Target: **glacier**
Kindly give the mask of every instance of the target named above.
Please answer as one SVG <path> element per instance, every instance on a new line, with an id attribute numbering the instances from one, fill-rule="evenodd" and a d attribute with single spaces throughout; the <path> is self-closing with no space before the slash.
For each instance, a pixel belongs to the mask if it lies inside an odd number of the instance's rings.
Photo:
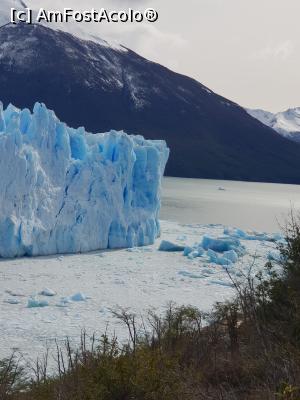
<path id="1" fill-rule="evenodd" d="M 4 110 L 1 102 L 0 110 L 0 257 L 4 258 L 84 252 L 101 249 L 133 247 L 152 244 L 160 232 L 159 219 L 161 181 L 169 154 L 169 149 L 164 141 L 154 140 L 146 140 L 142 137 L 114 131 L 94 134 L 86 132 L 84 128 L 72 129 L 58 119 L 53 111 L 47 109 L 44 104 L 36 103 L 32 112 L 28 109 L 21 110 L 11 105 Z"/>

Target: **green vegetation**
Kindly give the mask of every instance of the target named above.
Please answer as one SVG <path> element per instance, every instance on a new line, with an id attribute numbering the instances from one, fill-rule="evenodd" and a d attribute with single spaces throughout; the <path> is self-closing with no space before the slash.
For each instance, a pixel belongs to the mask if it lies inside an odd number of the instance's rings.
<path id="1" fill-rule="evenodd" d="M 292 217 L 286 232 L 286 244 L 280 248 L 282 259 L 282 272 L 278 273 L 271 263 L 266 264 L 271 279 L 265 280 L 262 275 L 255 277 L 249 275 L 243 285 L 234 282 L 237 296 L 230 302 L 217 305 L 208 316 L 191 307 L 177 307 L 170 305 L 163 317 L 150 312 L 143 322 L 143 330 L 139 329 L 136 316 L 125 310 L 114 313 L 128 328 L 128 343 L 121 345 L 116 338 L 110 338 L 105 334 L 98 343 L 93 337 L 89 346 L 87 335 L 83 333 L 80 348 L 74 353 L 67 341 L 65 352 L 57 347 L 57 372 L 54 378 L 47 375 L 47 357 L 36 365 L 34 380 L 25 380 L 25 371 L 18 366 L 14 357 L 0 363 L 0 400 L 194 400 L 276 399 L 281 400 L 300 400 L 300 223 Z"/>

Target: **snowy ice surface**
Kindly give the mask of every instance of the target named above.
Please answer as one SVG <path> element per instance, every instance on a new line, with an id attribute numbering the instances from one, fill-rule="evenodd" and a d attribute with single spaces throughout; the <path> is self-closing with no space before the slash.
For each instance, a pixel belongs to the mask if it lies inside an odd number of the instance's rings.
<path id="1" fill-rule="evenodd" d="M 218 265 L 203 257 L 189 258 L 184 256 L 182 252 L 163 252 L 158 250 L 162 240 L 192 248 L 202 242 L 204 235 L 215 239 L 225 234 L 223 225 L 180 225 L 174 222 L 161 221 L 162 235 L 152 246 L 128 249 L 97 251 L 85 254 L 81 254 L 0 260 L 0 358 L 10 355 L 12 349 L 22 353 L 25 360 L 32 359 L 43 354 L 48 346 L 54 351 L 56 338 L 61 344 L 68 336 L 74 346 L 79 345 L 81 329 L 86 329 L 87 333 L 101 335 L 109 323 L 109 333 L 115 331 L 120 340 L 126 338 L 126 329 L 117 322 L 110 310 L 119 306 L 130 309 L 138 314 L 145 313 L 150 307 L 159 313 L 163 312 L 169 301 L 175 301 L 178 305 L 191 304 L 207 312 L 216 301 L 226 300 L 234 294 L 232 283 L 226 271 L 227 266 Z M 229 268 L 233 278 L 240 279 L 251 270 L 252 275 L 261 270 L 268 259 L 277 255 L 276 242 L 240 239 L 241 244 L 245 249 L 245 253 Z M 41 301 L 47 300 L 48 306 L 28 308 L 28 299 L 35 299 L 36 303 L 29 303 L 36 306 Z M 51 297 L 44 297 L 38 294 L 46 287 L 57 294 Z"/>
<path id="2" fill-rule="evenodd" d="M 21 111 L 10 105 L 4 112 L 0 103 L 0 257 L 30 256 L 82 252 L 107 248 L 133 247 L 152 244 L 159 233 L 158 215 L 160 207 L 160 192 L 161 180 L 168 157 L 169 151 L 164 141 L 146 140 L 140 136 L 129 136 L 122 132 L 112 132 L 95 135 L 85 132 L 84 128 L 73 129 L 58 120 L 53 111 L 48 110 L 43 104 L 36 103 L 32 114 L 27 108 Z"/>

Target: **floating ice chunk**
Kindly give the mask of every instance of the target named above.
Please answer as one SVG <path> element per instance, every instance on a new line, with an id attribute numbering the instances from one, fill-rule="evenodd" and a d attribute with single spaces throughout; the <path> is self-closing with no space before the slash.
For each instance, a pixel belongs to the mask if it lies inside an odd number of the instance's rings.
<path id="1" fill-rule="evenodd" d="M 202 257 L 212 263 L 225 266 L 230 266 L 238 261 L 238 257 L 245 255 L 245 249 L 237 238 L 229 238 L 227 237 L 215 238 L 204 236 L 200 244 L 195 243 L 193 247 L 185 247 L 183 255 L 188 257 L 189 259 L 193 259 L 197 257 Z"/>
<path id="2" fill-rule="evenodd" d="M 187 239 L 186 235 L 181 235 L 177 237 L 176 240 L 181 241 L 185 241 Z"/>
<path id="3" fill-rule="evenodd" d="M 63 303 L 71 303 L 71 301 L 70 297 L 62 297 L 61 300 Z"/>
<path id="4" fill-rule="evenodd" d="M 203 249 L 202 245 L 198 245 L 197 248 L 197 249 L 199 256 L 202 256 L 205 252 L 204 247 Z"/>
<path id="5" fill-rule="evenodd" d="M 194 250 L 188 254 L 188 258 L 192 260 L 193 259 L 199 257 L 199 253 L 198 250 Z"/>
<path id="6" fill-rule="evenodd" d="M 233 229 L 229 228 L 224 228 L 224 234 L 233 237 L 243 239 L 245 239 L 247 236 L 246 232 L 245 232 L 242 230 L 237 228 Z"/>
<path id="7" fill-rule="evenodd" d="M 145 253 L 149 253 L 153 251 L 152 248 L 146 247 L 141 247 L 140 250 L 140 252 Z"/>
<path id="8" fill-rule="evenodd" d="M 276 250 L 272 250 L 274 251 L 269 251 L 267 255 L 268 260 L 271 261 L 275 261 L 279 263 L 283 261 L 283 258 L 280 252 Z"/>
<path id="9" fill-rule="evenodd" d="M 62 297 L 59 302 L 59 303 L 56 304 L 57 307 L 66 307 L 71 303 L 72 303 L 71 299 L 68 297 Z"/>
<path id="10" fill-rule="evenodd" d="M 80 292 L 77 293 L 73 295 L 72 295 L 70 299 L 73 301 L 77 302 L 86 301 L 87 299 L 86 295 Z"/>
<path id="11" fill-rule="evenodd" d="M 223 257 L 229 260 L 233 263 L 236 263 L 238 260 L 238 255 L 234 250 L 231 250 L 227 251 L 223 253 Z"/>
<path id="12" fill-rule="evenodd" d="M 241 254 L 245 251 L 239 240 L 235 238 L 228 238 L 224 237 L 216 239 L 217 238 L 213 238 L 206 236 L 204 236 L 202 242 L 202 247 L 206 250 L 210 249 L 217 252 L 222 253 L 227 251 L 234 250 L 238 253 Z"/>
<path id="13" fill-rule="evenodd" d="M 53 112 L 49 110 L 42 104 L 37 103 L 34 107 L 33 113 L 10 106 L 4 111 L 0 108 L 0 248 L 0 257 L 12 257 L 72 253 L 109 248 L 123 248 L 153 244 L 160 232 L 158 217 L 160 206 L 160 190 L 162 177 L 169 153 L 165 141 L 147 140 L 140 136 L 130 136 L 122 132 L 113 131 L 94 135 L 86 132 L 83 128 L 73 129 L 60 122 Z"/>
<path id="14" fill-rule="evenodd" d="M 284 240 L 284 236 L 283 235 L 279 233 L 276 233 L 272 235 L 271 236 L 274 241 L 279 241 Z"/>
<path id="15" fill-rule="evenodd" d="M 126 249 L 127 252 L 140 252 L 140 249 L 135 247 L 130 248 Z"/>
<path id="16" fill-rule="evenodd" d="M 39 294 L 43 296 L 46 296 L 51 297 L 56 295 L 56 292 L 51 289 L 47 288 L 44 288 Z"/>
<path id="17" fill-rule="evenodd" d="M 194 249 L 191 247 L 187 246 L 184 248 L 184 252 L 183 254 L 184 256 L 188 256 L 191 252 L 193 252 Z"/>
<path id="18" fill-rule="evenodd" d="M 277 233 L 273 234 L 269 234 L 262 232 L 246 232 L 240 229 L 236 228 L 225 228 L 224 230 L 224 234 L 229 236 L 233 238 L 236 238 L 244 240 L 253 240 L 262 241 L 275 242 L 284 240 L 284 238 L 281 234 Z"/>
<path id="19" fill-rule="evenodd" d="M 61 301 L 55 305 L 57 306 L 55 307 L 59 307 L 63 308 L 68 306 L 68 303 L 65 303 Z"/>
<path id="20" fill-rule="evenodd" d="M 285 238 L 281 238 L 283 239 L 276 240 L 277 245 L 279 245 L 286 246 L 287 244 L 287 242 Z"/>
<path id="21" fill-rule="evenodd" d="M 40 300 L 34 297 L 33 297 L 28 300 L 27 308 L 40 308 L 49 306 L 49 305 L 48 301 L 44 300 Z"/>
<path id="22" fill-rule="evenodd" d="M 159 251 L 172 252 L 179 252 L 184 251 L 185 247 L 181 245 L 176 244 L 169 241 L 164 240 L 160 243 L 159 250 Z"/>
<path id="23" fill-rule="evenodd" d="M 232 261 L 230 259 L 220 255 L 213 250 L 209 249 L 208 248 L 207 254 L 209 258 L 212 263 L 224 266 L 230 266 L 232 265 Z"/>
<path id="24" fill-rule="evenodd" d="M 14 297 L 25 297 L 25 295 L 23 293 L 17 292 L 7 289 L 6 291 L 5 289 L 5 292 Z"/>
<path id="25" fill-rule="evenodd" d="M 182 276 L 194 279 L 202 279 L 203 277 L 202 275 L 198 275 L 184 270 L 180 271 L 177 273 Z"/>
<path id="26" fill-rule="evenodd" d="M 14 305 L 19 304 L 20 304 L 20 301 L 18 299 L 12 298 L 10 298 L 3 301 L 6 303 Z"/>

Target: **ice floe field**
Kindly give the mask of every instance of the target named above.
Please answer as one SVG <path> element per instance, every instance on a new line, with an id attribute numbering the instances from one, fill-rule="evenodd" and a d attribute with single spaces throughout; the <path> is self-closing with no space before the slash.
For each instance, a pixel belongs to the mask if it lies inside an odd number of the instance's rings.
<path id="1" fill-rule="evenodd" d="M 150 308 L 162 313 L 168 302 L 173 301 L 180 305 L 185 304 L 196 306 L 203 310 L 209 310 L 215 302 L 229 298 L 234 292 L 230 279 L 226 271 L 227 266 L 234 278 L 243 277 L 252 267 L 252 274 L 262 269 L 268 258 L 276 255 L 276 241 L 279 237 L 267 237 L 260 240 L 238 239 L 240 247 L 245 250 L 238 255 L 237 262 L 220 266 L 209 249 L 195 255 L 195 249 L 202 245 L 203 237 L 218 238 L 224 236 L 224 225 L 181 224 L 174 222 L 161 221 L 162 234 L 154 245 L 124 250 L 98 251 L 86 254 L 13 259 L 0 261 L 0 324 L 1 328 L 0 345 L 0 358 L 10 355 L 13 350 L 21 353 L 27 361 L 42 355 L 48 347 L 54 349 L 55 340 L 63 341 L 68 337 L 75 346 L 79 342 L 81 330 L 85 329 L 89 333 L 95 333 L 100 336 L 107 328 L 121 339 L 126 335 L 125 329 L 117 322 L 111 311 L 119 306 L 128 308 L 140 315 Z M 184 247 L 191 247 L 194 253 L 190 252 L 184 256 L 183 252 L 167 252 L 158 250 L 163 239 Z M 232 230 L 225 233 L 235 234 Z"/>
<path id="2" fill-rule="evenodd" d="M 229 298 L 235 293 L 227 269 L 233 279 L 244 279 L 251 269 L 251 275 L 263 270 L 267 260 L 279 258 L 276 247 L 282 236 L 269 233 L 279 231 L 277 217 L 286 217 L 292 204 L 299 210 L 300 187 L 292 185 L 280 185 L 170 178 L 164 178 L 163 185 L 161 219 L 161 236 L 153 245 L 130 249 L 97 251 L 79 254 L 0 259 L 0 359 L 11 355 L 13 351 L 23 356 L 24 362 L 33 362 L 50 348 L 50 355 L 55 353 L 56 340 L 61 345 L 68 337 L 74 347 L 79 345 L 82 330 L 99 337 L 106 329 L 121 340 L 127 337 L 126 329 L 116 319 L 112 312 L 120 307 L 127 308 L 141 316 L 151 309 L 159 313 L 164 311 L 170 301 L 180 305 L 192 305 L 208 312 L 215 302 L 220 302 Z M 177 252 L 163 251 L 171 248 L 175 245 L 179 248 Z M 269 232 L 262 235 L 254 233 L 254 230 Z M 48 361 L 54 365 L 52 355 Z"/>

